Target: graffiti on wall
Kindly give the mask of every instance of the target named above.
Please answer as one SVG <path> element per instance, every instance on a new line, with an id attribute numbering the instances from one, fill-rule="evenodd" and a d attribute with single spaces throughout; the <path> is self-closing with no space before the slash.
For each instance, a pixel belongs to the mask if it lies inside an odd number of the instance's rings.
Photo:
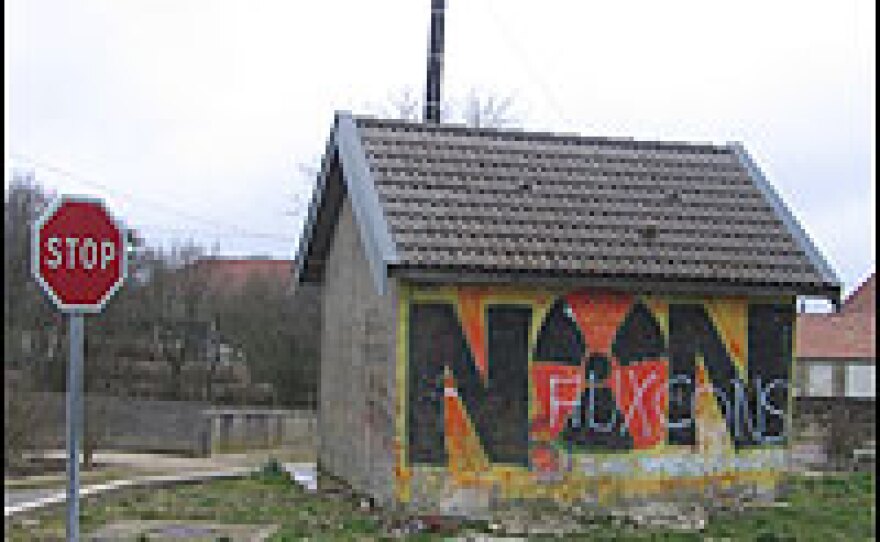
<path id="1" fill-rule="evenodd" d="M 767 455 L 763 450 L 785 444 L 788 421 L 789 381 L 792 361 L 793 305 L 789 299 L 651 297 L 588 289 L 559 293 L 484 287 L 415 289 L 402 297 L 399 360 L 399 474 L 405 482 L 413 469 L 440 467 L 460 483 L 481 483 L 502 471 L 527 483 L 549 481 L 563 484 L 580 477 L 613 474 L 624 475 L 703 476 L 713 472 L 774 471 L 780 464 L 778 455 Z"/>

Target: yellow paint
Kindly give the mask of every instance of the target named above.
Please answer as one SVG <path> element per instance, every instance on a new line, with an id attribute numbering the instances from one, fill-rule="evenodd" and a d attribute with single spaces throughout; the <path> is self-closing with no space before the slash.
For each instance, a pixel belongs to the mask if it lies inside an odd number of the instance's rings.
<path id="1" fill-rule="evenodd" d="M 710 395 L 709 378 L 702 357 L 698 356 L 696 361 L 698 390 L 707 390 L 703 392 L 698 391 L 695 408 L 696 412 L 695 417 L 697 421 L 697 432 L 696 441 L 699 452 L 705 457 L 711 457 L 721 455 L 732 455 L 733 446 L 727 428 L 726 422 L 714 396 Z"/>
<path id="2" fill-rule="evenodd" d="M 459 397 L 445 397 L 445 420 L 447 428 L 456 428 L 447 432 L 446 445 L 449 471 L 455 481 L 462 486 L 466 486 L 470 481 L 470 474 L 489 471 L 489 461 L 481 446 L 471 421 L 467 416 L 467 412 Z M 446 389 L 454 388 L 454 380 L 447 371 L 446 380 Z"/>
<path id="3" fill-rule="evenodd" d="M 411 295 L 411 287 L 403 283 L 399 290 L 399 294 L 397 311 L 398 315 L 398 327 L 396 339 L 396 395 L 397 399 L 396 412 L 394 457 L 395 462 L 394 477 L 395 493 L 402 502 L 410 501 L 410 484 L 411 474 L 406 460 L 407 452 L 406 426 L 407 420 L 407 361 L 409 308 Z"/>
<path id="4" fill-rule="evenodd" d="M 736 297 L 728 298 L 709 298 L 704 300 L 703 304 L 712 319 L 729 355 L 742 379 L 747 378 L 747 361 L 748 357 L 747 318 L 749 302 L 747 298 Z"/>

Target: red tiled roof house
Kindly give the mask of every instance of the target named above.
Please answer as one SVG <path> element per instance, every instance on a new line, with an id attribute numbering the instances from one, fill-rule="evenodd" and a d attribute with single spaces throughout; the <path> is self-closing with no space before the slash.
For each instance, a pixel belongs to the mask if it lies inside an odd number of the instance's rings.
<path id="1" fill-rule="evenodd" d="M 876 283 L 874 273 L 844 300 L 840 312 L 827 314 L 799 314 L 797 319 L 796 342 L 796 376 L 793 384 L 796 397 L 793 422 L 795 443 L 793 459 L 807 468 L 829 468 L 833 469 L 872 468 L 875 460 L 876 414 Z"/>
<path id="2" fill-rule="evenodd" d="M 817 397 L 875 397 L 876 381 L 876 329 L 875 325 L 876 305 L 875 274 L 871 274 L 844 302 L 839 312 L 827 314 L 799 314 L 797 318 L 796 348 L 798 371 L 799 395 Z"/>

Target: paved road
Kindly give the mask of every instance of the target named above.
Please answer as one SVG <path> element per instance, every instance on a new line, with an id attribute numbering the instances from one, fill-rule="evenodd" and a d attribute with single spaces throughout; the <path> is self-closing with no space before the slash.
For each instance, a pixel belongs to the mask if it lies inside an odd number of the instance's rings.
<path id="1" fill-rule="evenodd" d="M 229 476 L 240 476 L 242 471 L 249 472 L 263 464 L 271 456 L 282 460 L 286 469 L 294 475 L 297 482 L 309 488 L 314 487 L 316 479 L 314 462 L 288 462 L 295 457 L 299 459 L 300 453 L 288 455 L 285 450 L 268 450 L 244 454 L 227 454 L 206 458 L 186 458 L 147 454 L 122 454 L 116 453 L 96 454 L 96 461 L 120 473 L 115 480 L 91 481 L 81 480 L 85 494 L 101 493 L 108 489 L 134 483 L 140 485 L 144 481 L 150 483 L 173 483 L 186 479 L 204 479 Z M 4 508 L 26 505 L 55 495 L 65 490 L 65 476 L 61 475 L 57 477 L 55 488 L 4 488 Z M 6 515 L 14 512 L 7 510 Z M 46 482 L 45 477 L 40 480 Z"/>
<path id="2" fill-rule="evenodd" d="M 96 484 L 87 485 L 80 488 L 80 498 L 103 493 L 127 487 L 142 487 L 154 485 L 160 486 L 179 483 L 196 482 L 220 478 L 239 478 L 255 472 L 255 467 L 238 467 L 212 471 L 204 471 L 182 475 L 156 475 L 131 479 L 117 480 Z M 5 508 L 4 513 L 5 517 L 20 512 L 41 507 L 47 504 L 64 502 L 65 496 L 63 489 L 29 489 L 13 490 L 5 489 Z"/>
<path id="3" fill-rule="evenodd" d="M 4 507 L 13 506 L 34 501 L 54 495 L 60 491 L 59 489 L 20 489 L 12 490 L 6 489 L 4 492 Z"/>

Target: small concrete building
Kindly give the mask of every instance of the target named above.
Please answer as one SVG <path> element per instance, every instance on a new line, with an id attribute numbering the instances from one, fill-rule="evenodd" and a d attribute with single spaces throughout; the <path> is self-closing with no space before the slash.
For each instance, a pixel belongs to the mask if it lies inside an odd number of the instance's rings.
<path id="1" fill-rule="evenodd" d="M 373 119 L 337 113 L 296 259 L 296 283 L 319 283 L 323 291 L 319 414 L 320 468 L 385 504 L 441 513 L 469 513 L 535 498 L 605 503 L 644 498 L 663 499 L 743 488 L 771 494 L 787 462 L 796 295 L 817 295 L 839 301 L 840 282 L 741 145 L 638 141 Z"/>

